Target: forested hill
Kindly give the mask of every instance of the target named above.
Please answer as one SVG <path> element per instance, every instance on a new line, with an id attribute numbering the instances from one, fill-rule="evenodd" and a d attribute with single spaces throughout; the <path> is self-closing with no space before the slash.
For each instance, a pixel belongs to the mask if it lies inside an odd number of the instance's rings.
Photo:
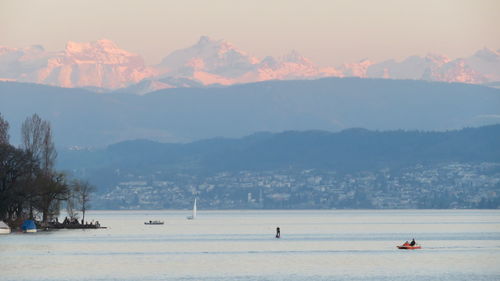
<path id="1" fill-rule="evenodd" d="M 237 139 L 216 138 L 185 144 L 171 144 L 140 140 L 122 142 L 110 146 L 105 149 L 92 151 L 61 151 L 59 159 L 59 167 L 65 169 L 84 169 L 88 171 L 102 169 L 121 169 L 125 171 L 132 171 L 136 174 L 147 173 L 157 170 L 188 171 L 195 173 L 210 173 L 220 171 L 271 170 L 295 168 L 300 169 L 331 169 L 345 172 L 404 166 L 445 162 L 500 162 L 500 124 L 482 127 L 443 132 L 397 131 L 373 131 L 362 129 L 350 129 L 335 133 L 323 131 L 289 131 L 281 133 L 259 133 Z"/>
<path id="2" fill-rule="evenodd" d="M 101 147 L 122 141 L 142 138 L 165 142 L 187 142 L 218 137 L 238 138 L 262 131 L 274 132 L 314 130 L 339 131 L 349 128 L 366 128 L 372 130 L 417 130 L 440 131 L 500 123 L 500 90 L 476 85 L 405 80 L 344 78 L 326 78 L 315 80 L 271 81 L 214 88 L 188 88 L 166 89 L 140 96 L 121 93 L 99 94 L 81 89 L 69 89 L 22 83 L 0 82 L 0 111 L 11 126 L 11 132 L 18 132 L 23 120 L 34 113 L 51 122 L 54 129 L 54 140 L 58 146 L 70 146 Z M 19 134 L 11 133 L 12 143 L 19 143 Z"/>

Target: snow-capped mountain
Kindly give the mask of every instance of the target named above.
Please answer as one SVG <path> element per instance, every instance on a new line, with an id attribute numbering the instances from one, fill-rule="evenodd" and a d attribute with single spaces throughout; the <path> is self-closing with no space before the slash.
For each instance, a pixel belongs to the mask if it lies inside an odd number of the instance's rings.
<path id="1" fill-rule="evenodd" d="M 196 44 L 187 48 L 175 51 L 163 59 L 157 67 L 162 74 L 162 77 L 183 77 L 197 81 L 204 85 L 216 84 L 227 85 L 238 83 L 243 83 L 279 79 L 293 79 L 316 78 L 338 74 L 335 70 L 318 68 L 313 62 L 294 51 L 289 54 L 279 58 L 267 57 L 261 60 L 237 48 L 232 44 L 223 40 L 214 40 L 206 36 L 202 36 Z"/>
<path id="2" fill-rule="evenodd" d="M 415 56 L 411 56 L 401 61 L 389 60 L 367 66 L 366 77 L 377 78 L 407 79 L 421 79 L 428 69 L 438 68 L 449 61 L 448 57 L 433 54 L 429 54 L 425 57 Z"/>
<path id="3" fill-rule="evenodd" d="M 187 48 L 175 51 L 163 59 L 158 66 L 164 69 L 169 76 L 195 76 L 197 72 L 203 72 L 231 79 L 237 78 L 252 70 L 259 60 L 238 49 L 230 43 L 222 40 L 213 40 L 203 35 L 196 44 Z"/>
<path id="4" fill-rule="evenodd" d="M 359 77 L 363 78 L 367 77 L 367 72 L 368 68 L 374 64 L 373 62 L 367 59 L 364 59 L 360 61 L 355 63 L 347 63 L 343 64 L 340 68 L 340 72 L 342 73 L 342 76 L 355 77 Z M 385 77 L 383 78 L 387 78 L 389 77 Z M 381 75 L 384 76 L 386 75 Z"/>
<path id="5" fill-rule="evenodd" d="M 259 58 L 239 49 L 225 40 L 215 40 L 203 35 L 193 46 L 175 51 L 167 56 L 157 65 L 147 66 L 139 55 L 121 49 L 113 42 L 105 39 L 86 43 L 68 42 L 64 50 L 57 52 L 47 52 L 40 46 L 21 48 L 0 47 L 0 80 L 8 80 L 46 84 L 65 87 L 90 87 L 110 89 L 124 89 L 119 92 L 132 92 L 141 94 L 165 88 L 190 87 L 201 87 L 211 85 L 225 85 L 272 80 L 311 79 L 331 76 L 344 77 L 407 79 L 481 84 L 486 83 L 494 84 L 500 81 L 500 50 L 495 51 L 484 47 L 471 56 L 452 60 L 444 55 L 430 54 L 423 56 L 411 56 L 400 61 L 390 60 L 376 63 L 368 59 L 352 63 L 345 63 L 338 67 L 329 67 L 321 68 L 309 59 L 294 51 L 284 56 Z"/>
<path id="6" fill-rule="evenodd" d="M 332 67 L 326 68 L 320 68 L 307 58 L 304 57 L 296 51 L 292 51 L 292 52 L 277 59 L 271 57 L 267 57 L 260 62 L 256 70 L 257 76 L 257 81 L 270 80 L 285 80 L 298 79 L 317 78 L 331 76 L 342 76 L 341 72 Z"/>
<path id="7" fill-rule="evenodd" d="M 457 59 L 442 65 L 441 67 L 427 68 L 424 74 L 421 79 L 426 80 L 435 81 L 456 82 L 476 84 L 487 83 L 488 81 L 485 76 L 480 73 L 465 63 L 464 59 Z"/>
<path id="8" fill-rule="evenodd" d="M 117 89 L 113 92 L 120 93 L 128 93 L 141 95 L 155 91 L 163 89 L 176 88 L 200 88 L 206 86 L 198 82 L 188 78 L 166 77 L 159 79 L 145 79 L 137 83 L 124 88 Z"/>
<path id="9" fill-rule="evenodd" d="M 30 82 L 67 87 L 84 87 L 117 88 L 124 87 L 155 75 L 155 68 L 146 67 L 143 60 L 140 56 L 118 48 L 116 44 L 109 40 L 104 39 L 87 43 L 68 42 L 64 51 L 52 53 L 47 52 L 41 47 L 33 47 L 20 49 L 10 48 L 0 48 L 0 71 L 2 77 L 26 82 Z"/>
<path id="10" fill-rule="evenodd" d="M 14 80 L 35 82 L 36 72 L 47 64 L 48 54 L 42 46 L 36 45 L 30 47 L 20 48 L 13 48 L 0 46 L 0 79 L 5 80 Z"/>
<path id="11" fill-rule="evenodd" d="M 357 75 L 354 76 L 376 78 L 407 79 L 449 82 L 476 83 L 484 83 L 488 81 L 480 72 L 475 70 L 462 59 L 452 60 L 445 56 L 434 54 L 429 54 L 424 57 L 418 56 L 412 56 L 407 58 L 402 61 L 388 60 L 380 63 L 369 65 L 366 69 L 365 76 Z"/>
<path id="12" fill-rule="evenodd" d="M 268 56 L 261 60 L 238 49 L 234 45 L 223 40 L 213 40 L 203 35 L 198 42 L 191 47 L 173 52 L 163 60 L 159 67 L 164 77 L 181 77 L 199 82 L 204 85 L 219 84 L 225 85 L 270 80 L 311 79 L 330 76 L 341 77 L 348 77 L 406 79 L 483 84 L 487 82 L 500 81 L 499 53 L 488 49 L 481 50 L 469 58 L 452 60 L 444 55 L 434 54 L 428 54 L 424 56 L 411 56 L 401 61 L 391 60 L 376 63 L 367 59 L 354 63 L 346 63 L 337 68 L 332 67 L 320 68 L 310 60 L 293 51 L 287 55 L 276 58 Z"/>
<path id="13" fill-rule="evenodd" d="M 485 47 L 483 49 L 479 50 L 473 55 L 469 57 L 464 59 L 464 63 L 470 67 L 470 68 L 479 73 L 488 81 L 491 82 L 500 81 L 500 49 L 496 50 L 492 50 Z"/>

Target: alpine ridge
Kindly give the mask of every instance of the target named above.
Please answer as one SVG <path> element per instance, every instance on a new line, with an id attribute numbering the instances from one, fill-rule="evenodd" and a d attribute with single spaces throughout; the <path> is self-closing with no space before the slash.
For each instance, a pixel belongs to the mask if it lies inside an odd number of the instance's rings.
<path id="1" fill-rule="evenodd" d="M 192 46 L 172 52 L 158 64 L 147 66 L 141 56 L 121 49 L 111 40 L 103 39 L 92 42 L 81 43 L 69 41 L 64 50 L 57 52 L 48 52 L 41 46 L 36 45 L 23 48 L 13 48 L 0 46 L 0 80 L 37 83 L 63 87 L 88 87 L 142 94 L 165 88 L 196 87 L 237 84 L 273 80 L 315 79 L 325 77 L 347 77 L 404 79 L 496 85 L 500 80 L 500 50 L 494 50 L 484 47 L 469 57 L 454 59 L 438 54 L 428 54 L 424 56 L 411 56 L 401 61 L 391 60 L 376 62 L 366 59 L 352 63 L 346 63 L 337 67 L 320 67 L 296 51 L 277 57 L 268 56 L 261 59 L 239 49 L 230 42 L 223 40 L 214 40 L 207 36 L 203 36 Z"/>
<path id="2" fill-rule="evenodd" d="M 5 78 L 22 82 L 30 82 L 71 88 L 76 87 L 93 87 L 110 89 L 123 87 L 140 81 L 147 77 L 155 76 L 155 68 L 146 67 L 143 60 L 139 55 L 131 53 L 119 48 L 113 41 L 102 39 L 93 42 L 81 43 L 71 41 L 67 42 L 65 49 L 59 52 L 46 52 L 40 45 L 21 49 L 0 47 L 0 74 Z M 14 68 L 8 67 L 15 64 Z"/>

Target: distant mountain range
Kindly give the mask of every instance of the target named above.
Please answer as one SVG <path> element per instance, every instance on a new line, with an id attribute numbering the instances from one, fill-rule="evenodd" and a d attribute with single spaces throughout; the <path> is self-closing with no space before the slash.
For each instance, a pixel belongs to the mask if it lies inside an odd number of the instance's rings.
<path id="1" fill-rule="evenodd" d="M 345 78 L 325 78 L 316 80 L 270 81 L 221 87 L 185 88 L 165 89 L 142 96 L 122 93 L 99 94 L 85 89 L 71 89 L 24 83 L 0 82 L 0 112 L 11 124 L 10 136 L 14 143 L 19 143 L 20 127 L 23 120 L 34 113 L 51 122 L 56 144 L 60 146 L 103 146 L 126 140 L 139 139 L 149 139 L 164 142 L 185 142 L 216 137 L 240 137 L 262 131 L 279 132 L 290 130 L 319 130 L 338 131 L 350 128 L 364 128 L 372 130 L 446 130 L 500 123 L 500 89 L 461 83 L 449 83 L 406 80 Z"/>
<path id="2" fill-rule="evenodd" d="M 33 46 L 25 48 L 16 48 L 0 47 L 0 78 L 11 81 L 30 82 L 65 87 L 92 87 L 112 89 L 124 87 L 131 84 L 156 75 L 155 69 L 144 65 L 144 61 L 140 56 L 118 48 L 111 40 L 100 40 L 95 42 L 85 43 L 67 42 L 65 50 L 58 52 L 46 52 L 42 46 Z"/>
<path id="3" fill-rule="evenodd" d="M 323 169 L 347 172 L 388 168 L 399 168 L 420 164 L 424 165 L 455 162 L 464 163 L 500 162 L 500 124 L 476 128 L 468 128 L 457 131 L 439 132 L 400 131 L 371 131 L 363 129 L 350 129 L 335 133 L 323 131 L 293 131 L 278 133 L 259 133 L 237 139 L 216 138 L 185 144 L 171 144 L 140 140 L 117 143 L 104 149 L 61 152 L 59 164 L 62 169 L 72 170 L 101 171 L 113 171 L 117 169 L 137 175 L 151 174 L 155 171 L 186 171 L 190 174 L 204 174 L 225 171 L 299 169 Z"/>
<path id="4" fill-rule="evenodd" d="M 500 80 L 500 51 L 483 48 L 469 57 L 452 60 L 443 55 L 412 56 L 401 61 L 391 60 L 376 63 L 368 60 L 352 63 L 348 63 L 335 67 L 319 67 L 310 60 L 293 51 L 289 54 L 276 58 L 268 56 L 262 59 L 252 56 L 224 40 L 214 40 L 203 35 L 196 44 L 190 47 L 172 52 L 156 65 L 147 66 L 140 56 L 121 49 L 113 42 L 105 39 L 87 43 L 67 42 L 65 50 L 57 52 L 47 52 L 40 46 L 21 48 L 0 47 L 0 79 L 9 81 L 30 82 L 65 87 L 89 87 L 106 91 L 119 89 L 123 92 L 141 94 L 165 88 L 192 87 L 200 87 L 214 85 L 226 85 L 273 80 L 314 79 L 325 77 L 349 77 L 406 79 L 496 85 Z"/>

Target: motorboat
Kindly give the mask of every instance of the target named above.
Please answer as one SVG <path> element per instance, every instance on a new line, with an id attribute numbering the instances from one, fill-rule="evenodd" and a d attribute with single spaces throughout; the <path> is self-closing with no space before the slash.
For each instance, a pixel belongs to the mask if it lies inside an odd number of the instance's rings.
<path id="1" fill-rule="evenodd" d="M 421 246 L 418 244 L 411 245 L 411 244 L 406 242 L 402 245 L 397 246 L 398 249 L 412 250 L 417 249 L 421 249 Z"/>
<path id="2" fill-rule="evenodd" d="M 155 220 L 151 220 L 147 222 L 144 222 L 145 225 L 163 225 L 164 223 L 163 221 Z"/>

